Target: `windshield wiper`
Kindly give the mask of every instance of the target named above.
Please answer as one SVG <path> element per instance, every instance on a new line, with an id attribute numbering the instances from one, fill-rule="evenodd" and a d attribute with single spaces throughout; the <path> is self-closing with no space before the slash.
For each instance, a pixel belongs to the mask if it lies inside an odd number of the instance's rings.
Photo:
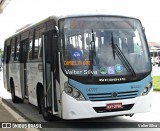
<path id="1" fill-rule="evenodd" d="M 92 28 L 92 39 L 91 44 L 92 42 L 91 46 L 93 46 L 92 52 L 93 54 L 93 58 L 95 56 L 96 58 L 96 53 L 95 42 L 95 38 L 94 33 Z"/>
<path id="2" fill-rule="evenodd" d="M 92 39 L 90 43 L 91 48 L 90 46 L 89 51 L 89 60 L 91 63 L 89 67 L 90 71 L 93 72 L 94 56 L 95 57 L 96 57 L 96 53 L 95 44 L 95 38 L 93 28 L 91 34 L 92 35 Z M 87 76 L 90 76 L 92 78 L 93 73 L 92 75 L 92 73 Z"/>
<path id="3" fill-rule="evenodd" d="M 136 74 L 133 68 L 123 53 L 117 44 L 114 44 L 113 38 L 113 34 L 111 32 L 111 39 L 113 52 L 114 60 L 115 58 L 115 53 L 116 53 L 120 60 L 126 68 L 127 70 L 131 72 L 133 77 L 136 77 Z"/>
<path id="4" fill-rule="evenodd" d="M 114 59 L 115 61 L 115 47 L 114 43 L 113 34 L 111 32 L 111 37 L 112 49 Z"/>

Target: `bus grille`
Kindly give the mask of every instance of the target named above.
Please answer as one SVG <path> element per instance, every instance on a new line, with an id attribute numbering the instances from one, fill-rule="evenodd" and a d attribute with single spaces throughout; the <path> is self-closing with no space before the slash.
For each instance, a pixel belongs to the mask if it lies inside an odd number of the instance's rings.
<path id="1" fill-rule="evenodd" d="M 106 110 L 106 107 L 93 107 L 94 110 L 98 113 L 103 113 L 110 112 L 123 111 L 129 110 L 135 105 L 133 104 L 129 104 L 127 105 L 123 105 L 123 107 L 124 108 L 120 109 Z"/>
<path id="2" fill-rule="evenodd" d="M 128 99 L 137 97 L 138 93 L 138 91 L 128 91 L 126 92 L 117 92 L 116 91 L 117 95 L 116 97 L 113 96 L 113 92 L 111 93 L 107 93 L 93 94 L 87 94 L 89 98 L 89 100 L 94 101 L 106 101 L 113 100 Z"/>

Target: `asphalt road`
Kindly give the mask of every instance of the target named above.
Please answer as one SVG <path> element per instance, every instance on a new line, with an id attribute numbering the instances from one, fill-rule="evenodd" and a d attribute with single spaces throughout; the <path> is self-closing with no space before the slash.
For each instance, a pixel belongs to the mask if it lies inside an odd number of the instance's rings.
<path id="1" fill-rule="evenodd" d="M 160 122 L 160 101 L 159 103 L 160 97 L 160 92 L 154 92 L 153 95 L 153 102 L 152 107 L 150 112 L 146 113 L 135 114 L 133 117 L 125 116 L 108 117 L 104 118 L 88 119 L 76 121 L 79 122 L 93 122 L 94 124 L 100 122 L 106 123 L 107 125 L 107 122 L 123 122 L 127 124 L 126 122 Z M 36 107 L 30 104 L 23 104 L 25 103 L 19 104 L 13 104 L 11 101 L 11 97 L 10 93 L 6 92 L 7 91 L 3 88 L 2 75 L 2 71 L 0 74 L 0 97 L 3 97 L 9 105 L 13 107 L 21 114 L 26 117 L 30 120 L 36 122 L 45 122 L 45 121 L 40 114 L 39 116 L 38 110 Z M 110 130 L 115 131 L 119 130 L 120 131 L 128 131 L 128 130 L 132 131 L 134 130 L 141 131 L 145 130 L 146 131 L 160 131 L 160 128 L 109 128 L 111 129 L 105 128 L 83 128 L 76 128 L 76 126 L 69 125 L 69 127 L 73 127 L 71 128 L 57 128 L 53 130 L 57 131 L 73 131 L 78 131 L 83 130 L 92 131 L 96 130 L 103 131 L 108 131 Z M 159 75 L 160 73 L 160 67 L 153 67 L 153 75 Z M 54 129 L 47 128 L 42 130 L 49 131 L 50 131 Z M 59 120 L 61 122 L 67 122 L 69 121 Z M 157 73 L 158 71 L 159 73 L 159 74 Z M 55 123 L 53 122 L 52 122 L 53 124 Z M 156 73 L 158 74 L 155 74 Z"/>

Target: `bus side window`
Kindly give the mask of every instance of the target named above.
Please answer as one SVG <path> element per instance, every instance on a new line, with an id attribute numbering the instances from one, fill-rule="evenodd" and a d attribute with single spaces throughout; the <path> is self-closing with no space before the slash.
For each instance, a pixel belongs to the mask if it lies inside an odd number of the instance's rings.
<path id="1" fill-rule="evenodd" d="M 43 50 L 42 47 L 42 33 L 46 30 L 43 28 L 40 29 L 39 43 L 39 47 L 38 50 L 39 48 L 38 53 L 38 59 L 42 59 Z"/>
<path id="2" fill-rule="evenodd" d="M 40 38 L 40 47 L 39 51 L 38 58 L 41 59 L 43 54 L 42 42 L 42 38 Z"/>
<path id="3" fill-rule="evenodd" d="M 11 41 L 11 48 L 10 61 L 13 62 L 14 61 L 15 51 L 15 43 L 13 38 Z"/>
<path id="4" fill-rule="evenodd" d="M 28 60 L 32 60 L 33 58 L 33 31 L 30 31 L 29 36 L 29 41 L 28 54 Z"/>
<path id="5" fill-rule="evenodd" d="M 32 50 L 33 52 L 32 47 L 32 40 L 30 40 L 29 43 L 29 48 L 28 52 L 29 50 L 28 55 L 28 59 L 31 60 L 32 60 Z"/>
<path id="6" fill-rule="evenodd" d="M 35 32 L 35 36 L 34 49 L 34 56 L 33 54 L 34 58 L 34 59 L 38 59 L 38 54 L 39 40 L 39 30 L 36 30 Z"/>
<path id="7" fill-rule="evenodd" d="M 20 37 L 17 37 L 16 46 L 15 59 L 15 61 L 19 61 L 19 57 L 20 49 Z"/>
<path id="8" fill-rule="evenodd" d="M 34 55 L 33 53 L 34 59 L 41 59 L 42 57 L 42 51 L 41 53 L 42 49 L 41 50 L 42 46 L 41 43 L 42 45 L 42 38 L 41 38 L 43 31 L 44 33 L 44 28 L 40 28 L 42 29 L 38 29 L 35 31 L 35 35 L 34 48 L 33 46 L 34 50 Z"/>
<path id="9" fill-rule="evenodd" d="M 3 61 L 5 63 L 7 63 L 7 52 L 8 54 L 7 49 L 7 44 L 6 46 L 7 41 L 6 43 L 5 41 L 4 48 Z"/>
<path id="10" fill-rule="evenodd" d="M 11 51 L 10 50 L 10 43 L 9 45 L 10 41 L 11 40 L 7 40 L 5 43 L 4 50 L 4 56 L 3 57 L 4 61 L 3 59 L 4 63 L 9 63 L 10 55 Z"/>

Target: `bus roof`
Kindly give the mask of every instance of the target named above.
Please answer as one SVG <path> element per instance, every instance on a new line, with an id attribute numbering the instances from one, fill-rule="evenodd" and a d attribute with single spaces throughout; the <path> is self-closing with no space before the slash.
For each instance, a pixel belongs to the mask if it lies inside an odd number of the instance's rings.
<path id="1" fill-rule="evenodd" d="M 104 17 L 102 16 L 107 17 L 119 17 L 126 18 L 135 19 L 141 21 L 138 19 L 133 17 L 120 15 L 114 15 L 100 14 L 77 14 L 75 15 L 76 14 L 72 15 L 58 16 L 50 16 L 34 24 L 28 24 L 28 26 L 26 26 L 26 28 L 21 27 L 23 28 L 17 32 L 13 35 L 9 37 L 6 39 L 5 40 L 9 39 L 22 33 L 28 30 L 29 29 L 33 28 L 46 22 L 51 20 L 55 20 L 56 24 L 57 24 L 60 19 L 70 18 L 81 17 L 90 17 L 99 16 L 100 18 L 100 16 Z"/>
<path id="2" fill-rule="evenodd" d="M 116 15 L 102 14 L 74 14 L 72 15 L 68 15 L 56 17 L 59 19 L 57 20 L 67 18 L 81 17 L 86 17 L 99 16 L 113 17 L 119 17 L 128 18 L 140 20 L 134 17 L 126 16 L 120 15 Z"/>

